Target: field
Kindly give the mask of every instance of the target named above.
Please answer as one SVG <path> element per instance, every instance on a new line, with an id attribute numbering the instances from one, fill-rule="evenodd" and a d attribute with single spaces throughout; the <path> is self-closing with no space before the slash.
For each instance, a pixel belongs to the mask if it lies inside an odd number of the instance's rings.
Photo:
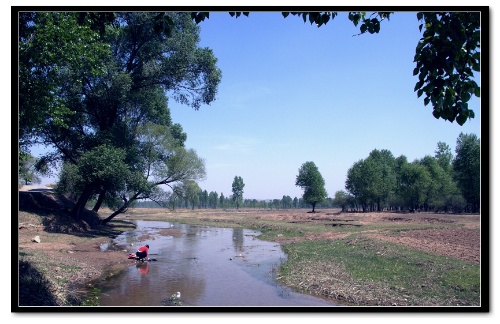
<path id="1" fill-rule="evenodd" d="M 359 306 L 481 306 L 480 275 L 480 215 L 450 215 L 427 213 L 341 213 L 339 209 L 320 210 L 314 214 L 306 210 L 199 210 L 131 209 L 126 213 L 118 216 L 107 226 L 83 231 L 77 227 L 59 224 L 57 229 L 52 224 L 57 223 L 54 211 L 45 213 L 20 210 L 19 215 L 19 243 L 20 267 L 33 273 L 31 279 L 38 277 L 37 284 L 47 291 L 49 297 L 45 298 L 47 305 L 90 304 L 88 292 L 93 286 L 94 279 L 114 275 L 129 264 L 123 252 L 99 250 L 99 246 L 122 231 L 133 228 L 129 220 L 137 219 L 160 220 L 221 227 L 240 227 L 256 229 L 262 232 L 261 239 L 280 243 L 289 258 L 276 275 L 278 281 L 298 291 L 330 299 L 342 305 Z M 100 212 L 101 217 L 108 216 L 109 210 Z M 34 242 L 33 238 L 38 235 L 41 243 Z"/>

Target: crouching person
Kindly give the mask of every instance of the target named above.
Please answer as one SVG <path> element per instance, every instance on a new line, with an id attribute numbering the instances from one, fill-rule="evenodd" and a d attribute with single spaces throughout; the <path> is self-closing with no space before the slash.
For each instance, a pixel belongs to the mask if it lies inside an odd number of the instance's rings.
<path id="1" fill-rule="evenodd" d="M 136 256 L 138 260 L 143 261 L 148 258 L 149 245 L 145 244 L 147 245 L 139 247 L 136 253 Z"/>

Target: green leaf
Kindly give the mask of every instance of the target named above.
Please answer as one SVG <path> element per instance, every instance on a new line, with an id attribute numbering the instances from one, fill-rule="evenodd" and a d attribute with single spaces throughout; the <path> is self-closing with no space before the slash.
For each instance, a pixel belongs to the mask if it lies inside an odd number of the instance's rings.
<path id="1" fill-rule="evenodd" d="M 413 76 L 417 75 L 419 71 L 419 69 L 417 66 L 413 71 Z"/>
<path id="2" fill-rule="evenodd" d="M 421 88 L 424 82 L 421 80 L 417 82 L 415 86 L 414 91 L 416 91 Z"/>
<path id="3" fill-rule="evenodd" d="M 312 25 L 315 21 L 317 25 L 316 16 L 316 14 L 314 13 L 310 13 L 309 16 L 309 21 L 311 25 Z"/>
<path id="4" fill-rule="evenodd" d="M 462 101 L 467 102 L 470 100 L 471 96 L 471 94 L 467 91 L 463 91 L 460 96 L 460 97 Z"/>
<path id="5" fill-rule="evenodd" d="M 476 97 L 480 97 L 480 87 L 476 87 L 474 93 Z"/>
<path id="6" fill-rule="evenodd" d="M 330 15 L 326 13 L 322 14 L 321 18 L 322 16 L 322 19 L 323 23 L 326 24 L 330 19 Z M 333 20 L 333 15 L 332 18 Z"/>
<path id="7" fill-rule="evenodd" d="M 461 127 L 467 120 L 467 116 L 460 114 L 460 115 L 456 117 L 457 124 L 458 123 Z"/>
<path id="8" fill-rule="evenodd" d="M 423 70 L 419 75 L 419 79 L 422 83 L 424 81 L 426 74 L 426 72 L 425 74 Z"/>

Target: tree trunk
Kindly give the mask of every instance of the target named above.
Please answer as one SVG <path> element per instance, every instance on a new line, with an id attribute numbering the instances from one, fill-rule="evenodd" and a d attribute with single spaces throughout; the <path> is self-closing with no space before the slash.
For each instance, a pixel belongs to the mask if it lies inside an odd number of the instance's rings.
<path id="1" fill-rule="evenodd" d="M 129 201 L 125 202 L 119 209 L 114 212 L 109 216 L 105 219 L 101 221 L 101 225 L 104 225 L 113 219 L 114 217 L 123 212 L 127 209 L 130 204 L 131 203 L 129 202 L 133 200 L 129 200 Z"/>
<path id="2" fill-rule="evenodd" d="M 106 191 L 105 190 L 101 190 L 99 194 L 99 196 L 95 205 L 92 210 L 97 213 L 100 208 L 104 199 Z"/>
<path id="3" fill-rule="evenodd" d="M 313 214 L 315 211 L 315 207 L 316 203 L 314 203 L 316 202 L 312 203 L 313 208 L 312 210 Z"/>
<path id="4" fill-rule="evenodd" d="M 71 213 L 71 217 L 76 220 L 80 220 L 81 218 L 81 213 L 84 208 L 85 207 L 93 192 L 93 188 L 91 184 L 90 184 L 84 187 L 84 189 L 73 209 Z"/>
<path id="5" fill-rule="evenodd" d="M 137 199 L 141 193 L 139 192 L 140 193 L 136 193 L 133 197 L 128 200 L 127 201 L 125 197 L 123 197 L 124 201 L 124 203 L 119 209 L 114 212 L 109 216 L 105 219 L 101 221 L 101 225 L 104 225 L 110 221 L 116 216 L 119 214 L 124 212 L 130 205 L 133 201 Z"/>

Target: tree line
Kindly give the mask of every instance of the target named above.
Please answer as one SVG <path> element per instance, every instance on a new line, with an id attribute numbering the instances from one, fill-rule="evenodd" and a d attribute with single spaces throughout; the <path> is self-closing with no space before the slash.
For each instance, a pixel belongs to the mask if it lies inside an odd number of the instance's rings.
<path id="1" fill-rule="evenodd" d="M 236 176 L 233 182 L 233 194 L 228 197 L 213 191 L 202 190 L 197 186 L 193 195 L 184 194 L 186 191 L 179 190 L 177 195 L 171 195 L 170 208 L 232 208 L 287 209 L 312 207 L 314 213 L 316 205 L 320 208 L 341 207 L 343 212 L 352 211 L 368 212 L 385 210 L 406 212 L 427 211 L 449 213 L 479 213 L 481 204 L 480 193 L 480 139 L 474 134 L 462 134 L 458 135 L 454 157 L 448 144 L 438 141 L 434 156 L 427 155 L 410 163 L 405 155 L 396 158 L 389 150 L 372 150 L 367 158 L 355 162 L 348 170 L 345 185 L 346 190 L 337 191 L 333 198 L 328 197 L 324 186 L 325 182 L 314 162 L 309 161 L 302 165 L 296 178 L 296 185 L 302 187 L 304 191 L 303 196 L 299 198 L 285 195 L 280 199 L 259 200 L 255 199 L 243 199 L 243 178 Z M 149 206 L 143 202 L 142 207 Z"/>
<path id="2" fill-rule="evenodd" d="M 213 191 L 202 190 L 198 194 L 198 200 L 195 200 L 194 205 L 183 197 L 178 197 L 167 202 L 158 204 L 157 202 L 149 200 L 145 201 L 137 201 L 133 206 L 139 208 L 169 208 L 173 210 L 178 209 L 219 209 L 224 210 L 241 208 L 248 209 L 278 210 L 281 209 L 308 209 L 312 206 L 301 197 L 296 197 L 292 198 L 286 194 L 280 199 L 243 199 L 237 207 L 232 195 L 225 197 L 222 191 L 220 195 Z M 323 209 L 336 207 L 332 198 L 329 197 L 322 202 L 317 203 L 316 209 Z"/>

